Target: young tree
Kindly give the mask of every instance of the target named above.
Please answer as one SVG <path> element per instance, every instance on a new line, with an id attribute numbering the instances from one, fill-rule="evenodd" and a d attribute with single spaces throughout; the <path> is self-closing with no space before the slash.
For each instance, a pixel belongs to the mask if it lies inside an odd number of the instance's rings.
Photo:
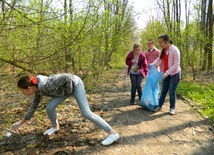
<path id="1" fill-rule="evenodd" d="M 202 44 L 202 46 L 204 49 L 204 55 L 203 59 L 202 70 L 206 70 L 209 71 L 211 69 L 212 65 L 212 51 L 213 33 L 213 0 L 202 0 L 200 4 L 201 10 L 201 24 L 200 29 L 201 27 L 201 31 L 204 35 L 205 37 L 204 41 L 205 40 L 204 44 Z"/>

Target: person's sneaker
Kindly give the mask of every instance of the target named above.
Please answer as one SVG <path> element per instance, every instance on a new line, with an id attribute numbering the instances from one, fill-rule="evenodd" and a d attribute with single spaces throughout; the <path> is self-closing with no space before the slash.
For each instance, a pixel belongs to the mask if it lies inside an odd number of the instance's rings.
<path id="1" fill-rule="evenodd" d="M 113 133 L 115 134 L 110 134 L 106 139 L 101 142 L 103 146 L 104 144 L 106 146 L 111 144 L 117 141 L 117 139 L 118 141 L 120 137 L 118 133 Z"/>
<path id="2" fill-rule="evenodd" d="M 175 115 L 175 109 L 170 109 L 169 114 L 171 115 Z"/>
<path id="3" fill-rule="evenodd" d="M 161 111 L 162 108 L 158 106 L 158 107 L 155 108 L 154 111 L 155 112 Z"/>
<path id="4" fill-rule="evenodd" d="M 55 132 L 59 130 L 59 128 L 55 128 L 53 127 L 49 129 L 42 134 L 47 135 L 49 136 Z"/>

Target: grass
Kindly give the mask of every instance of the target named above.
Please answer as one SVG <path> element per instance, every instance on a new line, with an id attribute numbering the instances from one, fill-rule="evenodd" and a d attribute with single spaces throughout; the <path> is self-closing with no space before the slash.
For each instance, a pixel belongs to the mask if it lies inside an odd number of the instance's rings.
<path id="1" fill-rule="evenodd" d="M 178 93 L 192 100 L 194 104 L 196 104 L 199 108 L 200 106 L 200 111 L 203 116 L 206 117 L 210 118 L 213 123 L 214 121 L 214 84 L 209 84 L 203 85 L 195 83 L 182 81 L 181 83 L 180 81 L 177 92 Z"/>

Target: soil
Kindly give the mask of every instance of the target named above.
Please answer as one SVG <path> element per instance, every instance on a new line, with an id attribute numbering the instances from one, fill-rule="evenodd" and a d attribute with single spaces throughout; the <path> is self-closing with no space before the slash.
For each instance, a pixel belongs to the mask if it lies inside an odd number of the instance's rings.
<path id="1" fill-rule="evenodd" d="M 34 155 L 38 154 L 43 155 L 209 155 L 214 154 L 214 135 L 209 120 L 201 116 L 194 108 L 193 104 L 188 102 L 183 97 L 179 96 L 176 105 L 176 115 L 168 115 L 169 103 L 167 98 L 162 111 L 154 113 L 147 110 L 140 106 L 129 104 L 130 90 L 130 80 L 126 73 L 126 69 L 115 71 L 110 74 L 108 78 L 104 78 L 98 92 L 87 91 L 88 97 L 92 111 L 104 118 L 121 136 L 120 140 L 109 146 L 103 146 L 99 143 L 108 135 L 104 131 L 82 117 L 76 103 L 73 98 L 67 100 L 57 108 L 60 125 L 60 130 L 52 136 L 46 137 L 42 134 L 50 125 L 49 121 L 46 116 L 44 107 L 46 100 L 42 102 L 35 115 L 28 123 L 19 128 L 19 130 L 10 137 L 2 137 L 0 140 L 0 154 L 9 155 Z M 1 97 L 0 101 L 1 109 L 0 126 L 2 135 L 6 133 L 9 126 L 14 122 L 22 118 L 23 114 L 26 110 L 26 104 L 31 98 L 23 100 L 24 97 L 15 90 L 10 93 L 1 88 Z"/>

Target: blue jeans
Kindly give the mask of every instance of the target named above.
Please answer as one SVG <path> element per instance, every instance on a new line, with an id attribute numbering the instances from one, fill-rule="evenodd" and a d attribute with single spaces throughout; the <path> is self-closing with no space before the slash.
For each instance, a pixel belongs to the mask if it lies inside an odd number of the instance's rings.
<path id="1" fill-rule="evenodd" d="M 169 91 L 170 104 L 170 109 L 175 109 L 176 97 L 176 90 L 178 85 L 181 78 L 181 72 L 180 72 L 176 74 L 171 76 L 170 75 L 164 79 L 162 79 L 162 87 L 161 94 L 159 100 L 159 106 L 162 107 L 164 103 L 165 99 L 166 96 L 168 91 Z"/>
<path id="2" fill-rule="evenodd" d="M 143 78 L 142 74 L 138 74 L 136 75 L 134 74 L 130 74 L 131 84 L 131 103 L 134 103 L 135 99 L 136 91 L 137 89 L 139 100 L 140 101 L 142 94 L 142 84 Z"/>
<path id="3" fill-rule="evenodd" d="M 75 85 L 74 88 L 73 94 L 72 94 L 75 98 L 77 102 L 81 112 L 83 116 L 91 121 L 98 126 L 103 129 L 107 132 L 110 132 L 112 129 L 112 127 L 105 121 L 99 116 L 92 112 L 91 111 L 89 107 L 88 101 L 86 97 L 84 86 L 84 85 L 81 79 L 79 78 L 78 84 Z M 58 97 L 54 97 L 50 100 L 46 106 L 46 112 L 51 122 L 53 127 L 55 127 L 57 124 L 57 115 L 55 109 L 58 105 L 71 96 L 72 95 L 65 95 L 67 96 Z"/>

